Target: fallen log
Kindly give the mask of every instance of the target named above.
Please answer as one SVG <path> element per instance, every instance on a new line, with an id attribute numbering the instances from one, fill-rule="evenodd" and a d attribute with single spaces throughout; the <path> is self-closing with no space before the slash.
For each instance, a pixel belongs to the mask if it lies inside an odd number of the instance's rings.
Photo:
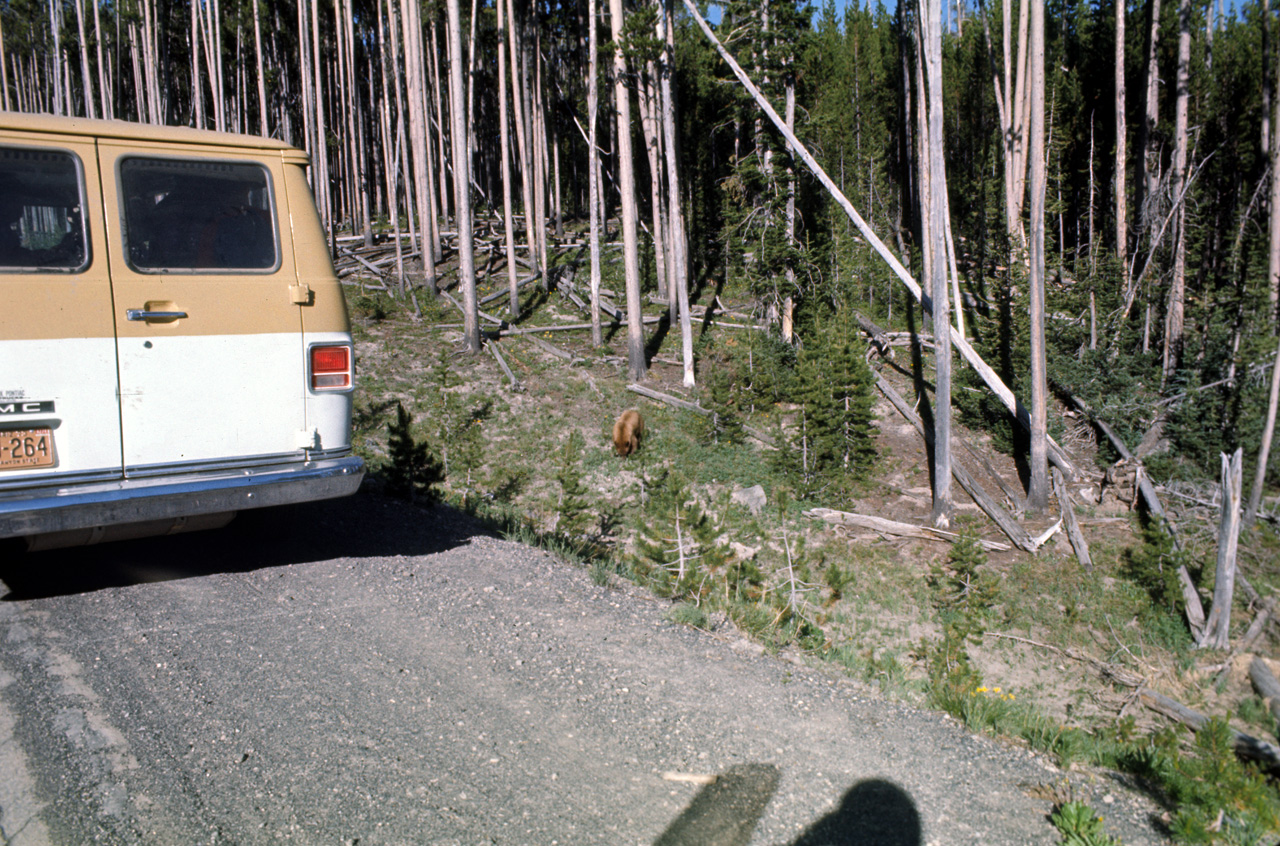
<path id="1" fill-rule="evenodd" d="M 501 329 L 501 335 L 519 335 L 535 333 L 591 329 L 591 323 L 580 323 L 576 324 L 567 324 L 552 326 L 509 328 Z M 656 324 L 665 318 L 658 317 L 647 317 L 642 319 L 645 325 Z"/>
<path id="2" fill-rule="evenodd" d="M 544 351 L 555 356 L 571 362 L 581 361 L 579 357 L 568 351 L 559 348 L 534 335 L 525 335 L 524 337 Z"/>
<path id="3" fill-rule="evenodd" d="M 1069 490 L 1058 468 L 1054 467 L 1052 475 L 1054 487 L 1065 523 L 1068 538 L 1079 562 L 1086 572 L 1092 572 L 1093 567 L 1087 542 L 1080 529 L 1071 499 Z"/>
<path id="4" fill-rule="evenodd" d="M 499 344 L 495 342 L 490 342 L 485 345 L 507 377 L 509 381 L 509 386 L 511 390 L 519 392 L 523 390 L 522 385 L 516 377 L 507 363 L 499 348 Z"/>
<path id="5" fill-rule="evenodd" d="M 1262 608 L 1256 616 L 1232 652 L 1244 652 L 1249 651 L 1260 636 L 1268 623 L 1274 619 L 1275 611 L 1275 599 L 1269 597 L 1264 603 Z"/>
<path id="6" fill-rule="evenodd" d="M 630 384 L 626 387 L 631 392 L 677 407 L 692 411 L 705 416 L 711 414 L 711 410 L 703 408 L 696 403 L 653 390 L 637 384 Z"/>
<path id="7" fill-rule="evenodd" d="M 479 305 L 485 305 L 490 302 L 509 296 L 510 292 L 509 288 L 503 288 L 479 300 Z M 521 288 L 540 277 L 540 274 L 536 273 L 517 282 L 517 289 Z"/>
<path id="8" fill-rule="evenodd" d="M 500 327 L 504 327 L 508 325 L 507 321 L 477 309 L 478 316 Z M 446 299 L 465 315 L 465 309 L 454 297 L 442 288 L 439 292 L 441 296 Z"/>
<path id="9" fill-rule="evenodd" d="M 854 316 L 862 330 L 867 334 L 883 356 L 891 360 L 894 355 L 888 333 L 859 312 L 854 310 Z"/>
<path id="10" fill-rule="evenodd" d="M 975 502 L 1010 539 L 1019 549 L 1035 554 L 1040 544 L 1029 536 L 1025 529 L 988 494 L 971 474 L 958 461 L 953 460 L 951 464 L 952 474 L 956 480 Z M 925 428 L 920 418 L 905 400 L 880 374 L 876 373 L 877 386 L 904 418 L 908 420 L 928 443 L 933 443 L 933 433 Z"/>
<path id="11" fill-rule="evenodd" d="M 383 274 L 381 270 L 354 252 L 344 247 L 339 247 L 338 250 L 339 253 L 353 259 L 381 278 Z"/>
<path id="12" fill-rule="evenodd" d="M 1203 728 L 1208 722 L 1208 717 L 1164 695 L 1142 686 L 1137 692 L 1139 698 L 1145 706 L 1197 731 Z M 1280 747 L 1231 729 L 1233 746 L 1238 757 L 1262 764 L 1265 770 L 1274 775 L 1280 772 Z"/>
<path id="13" fill-rule="evenodd" d="M 1258 657 L 1254 657 L 1250 665 L 1249 676 L 1258 694 L 1265 702 L 1274 718 L 1280 723 L 1280 684 L 1265 661 Z"/>
<path id="14" fill-rule="evenodd" d="M 825 508 L 815 508 L 803 513 L 807 516 L 835 525 L 867 529 L 878 533 L 915 539 L 954 543 L 960 538 L 959 534 L 944 530 L 887 520 L 882 518 Z M 1008 551 L 1010 546 L 1003 543 L 979 539 L 979 543 L 988 551 Z"/>

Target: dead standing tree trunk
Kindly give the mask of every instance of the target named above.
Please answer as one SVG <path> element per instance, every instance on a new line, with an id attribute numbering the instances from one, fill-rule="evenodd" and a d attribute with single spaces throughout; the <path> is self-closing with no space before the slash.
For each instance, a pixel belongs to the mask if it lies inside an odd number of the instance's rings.
<path id="1" fill-rule="evenodd" d="M 598 8 L 596 0 L 588 0 L 588 63 L 587 98 L 589 126 L 588 131 L 588 170 L 590 230 L 589 236 L 590 250 L 590 302 L 592 346 L 599 347 L 603 342 L 600 318 L 601 255 L 600 242 L 601 233 L 600 156 L 597 140 L 598 128 Z"/>
<path id="2" fill-rule="evenodd" d="M 1045 334 L 1045 196 L 1046 192 L 1044 0 L 1025 0 L 1031 4 L 1030 48 L 1031 60 L 1030 210 L 1030 328 L 1032 399 L 1028 508 L 1035 514 L 1047 507 L 1049 488 L 1047 453 L 1047 368 Z"/>
<path id="3" fill-rule="evenodd" d="M 526 83 L 520 60 L 518 23 L 513 0 L 505 0 L 507 7 L 508 26 L 507 33 L 510 64 L 511 68 L 513 117 L 516 128 L 517 146 L 520 166 L 522 201 L 525 222 L 529 261 L 531 266 L 539 267 L 538 242 L 534 226 L 542 223 L 536 220 L 532 195 L 531 141 L 526 120 L 525 93 Z"/>
<path id="4" fill-rule="evenodd" d="M 622 46 L 623 13 L 621 0 L 610 0 L 611 31 L 614 44 L 614 88 L 617 125 L 617 145 L 619 168 L 618 180 L 621 196 L 627 307 L 629 372 L 634 381 L 644 381 L 646 370 L 641 304 L 636 202 L 630 124 L 630 97 L 626 82 L 627 74 L 626 60 Z"/>
<path id="5" fill-rule="evenodd" d="M 664 150 L 667 159 L 668 207 L 671 283 L 678 303 L 683 355 L 683 386 L 694 387 L 695 381 L 693 344 L 689 297 L 687 246 L 680 192 L 675 104 L 673 93 L 674 59 L 674 17 L 673 0 L 661 0 L 659 24 L 663 27 L 664 45 L 661 73 L 662 122 L 665 141 Z"/>
<path id="6" fill-rule="evenodd" d="M 460 285 L 463 293 L 464 333 L 468 351 L 479 352 L 481 347 L 478 319 L 478 305 L 474 261 L 470 179 L 471 167 L 467 128 L 466 102 L 464 97 L 462 45 L 459 0 L 448 0 L 446 7 L 448 32 L 449 80 L 452 109 L 451 137 L 454 160 L 454 179 L 458 240 Z"/>
<path id="7" fill-rule="evenodd" d="M 418 4 L 412 0 L 401 0 L 401 22 L 404 33 L 405 55 L 405 73 L 408 105 L 409 127 L 415 193 L 422 240 L 421 256 L 425 274 L 424 280 L 428 291 L 433 298 L 437 295 L 437 279 L 435 271 L 435 249 L 438 244 L 429 148 L 425 66 L 422 37 L 422 27 Z"/>
<path id="8" fill-rule="evenodd" d="M 1179 7 L 1180 24 L 1176 86 L 1174 154 L 1171 178 L 1172 197 L 1180 197 L 1187 179 L 1188 113 L 1191 41 L 1190 0 L 1180 0 Z M 1186 245 L 1186 204 L 1180 202 L 1177 209 L 1174 248 L 1174 262 L 1168 304 L 1162 363 L 1162 386 L 1166 383 L 1178 365 L 1181 354 L 1184 320 Z"/>
<path id="9" fill-rule="evenodd" d="M 1125 60 L 1125 44 L 1126 0 L 1115 0 L 1115 66 L 1114 70 L 1115 88 L 1115 125 L 1116 141 L 1114 175 L 1115 183 L 1115 212 L 1116 256 L 1121 267 L 1127 267 L 1128 228 L 1127 187 L 1127 146 Z"/>
<path id="10" fill-rule="evenodd" d="M 506 19 L 505 4 L 500 0 L 497 4 L 497 33 L 498 53 L 500 149 L 504 220 L 504 238 L 510 298 L 509 303 L 509 315 L 513 320 L 518 317 L 520 308 L 515 251 L 511 183 L 512 179 L 510 161 L 510 133 L 508 112 L 505 39 Z"/>
<path id="11" fill-rule="evenodd" d="M 1214 590 L 1212 607 L 1198 645 L 1202 648 L 1226 649 L 1229 645 L 1230 614 L 1236 574 L 1236 559 L 1241 513 L 1242 475 L 1242 448 L 1238 448 L 1232 456 L 1222 454 L 1221 495 L 1221 516 Z"/>
<path id="12" fill-rule="evenodd" d="M 933 326 L 935 338 L 935 389 L 933 455 L 933 508 L 931 520 L 935 528 L 948 529 L 952 508 L 951 485 L 951 359 L 949 301 L 946 252 L 946 187 L 944 167 L 941 26 L 941 0 L 925 0 L 921 9 L 922 38 L 927 87 L 926 178 L 920 182 L 928 185 L 927 209 L 928 241 L 930 245 L 928 273 L 933 297 Z"/>

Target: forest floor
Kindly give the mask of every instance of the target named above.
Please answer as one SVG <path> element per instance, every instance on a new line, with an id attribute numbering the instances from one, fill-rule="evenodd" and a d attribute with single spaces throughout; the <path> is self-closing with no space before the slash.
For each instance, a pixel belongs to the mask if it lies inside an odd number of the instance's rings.
<path id="1" fill-rule="evenodd" d="M 448 466 L 447 500 L 482 515 L 499 515 L 529 538 L 557 538 L 566 442 L 574 431 L 584 446 L 570 461 L 589 493 L 592 543 L 576 547 L 601 580 L 625 577 L 638 527 L 644 526 L 644 488 L 665 468 L 677 469 L 736 557 L 761 569 L 767 590 L 783 591 L 788 575 L 807 575 L 802 603 L 822 632 L 818 648 L 769 632 L 767 623 L 746 632 L 770 647 L 831 663 L 905 701 L 939 707 L 935 683 L 944 624 L 938 601 L 951 544 L 834 525 L 805 513 L 816 506 L 928 527 L 932 501 L 928 458 L 922 437 L 878 391 L 875 412 L 879 457 L 869 479 L 841 501 L 796 501 L 769 461 L 771 447 L 751 436 L 736 444 L 707 442 L 700 415 L 628 391 L 625 325 L 605 325 L 605 345 L 593 349 L 587 329 L 504 336 L 496 343 L 519 386 L 513 387 L 493 354 L 465 352 L 459 312 L 445 301 L 427 303 L 420 291 L 421 317 L 407 303 L 350 276 L 346 281 L 357 348 L 356 443 L 379 486 L 389 460 L 388 433 L 399 402 L 414 416 L 414 430 Z M 1094 432 L 1083 419 L 1063 407 L 1050 408 L 1051 426 L 1081 474 L 1068 485 L 1093 561 L 1093 572 L 1084 572 L 1063 530 L 1052 533 L 1035 554 L 1019 551 L 957 484 L 953 527 L 1007 548 L 989 550 L 980 569 L 994 585 L 966 651 L 975 675 L 971 704 L 947 707 L 978 729 L 1001 723 L 990 713 L 1017 707 L 1020 721 L 1043 721 L 1056 738 L 1045 743 L 1064 766 L 1084 766 L 1075 736 L 1133 738 L 1167 725 L 1167 719 L 1143 707 L 1135 685 L 1158 691 L 1206 715 L 1227 717 L 1239 731 L 1274 742 L 1275 724 L 1249 682 L 1248 667 L 1253 654 L 1273 658 L 1279 632 L 1274 624 L 1248 655 L 1195 650 L 1182 619 L 1159 607 L 1133 574 L 1129 554 L 1143 545 L 1131 478 L 1107 486 Z M 1218 514 L 1201 494 L 1185 488 L 1160 494 L 1199 570 L 1192 569 L 1206 606 L 1212 593 Z M 994 448 L 989 434 L 961 429 L 956 433 L 975 448 L 960 458 L 982 485 L 1016 513 L 1009 491 L 1026 490 L 1017 461 Z M 643 387 L 706 406 L 705 394 L 682 387 L 679 330 L 648 326 L 650 371 Z M 1280 546 L 1274 526 L 1263 522 L 1241 540 L 1240 569 L 1265 598 L 1280 590 Z M 587 316 L 559 291 L 545 292 L 531 284 L 522 289 L 520 328 L 584 324 Z M 614 455 L 609 433 L 618 413 L 633 406 L 644 414 L 647 435 L 638 456 L 622 460 Z M 873 351 L 869 363 L 911 403 L 915 403 L 910 347 L 899 346 L 890 359 Z M 773 434 L 794 408 L 780 404 L 748 410 L 746 423 L 757 432 Z M 695 324 L 695 339 L 710 333 L 722 351 L 744 343 L 757 328 Z M 708 603 L 711 613 L 679 615 L 682 604 L 672 600 L 673 616 L 709 628 L 744 626 L 743 619 Z M 1049 532 L 1062 517 L 1056 498 L 1042 515 L 1018 514 L 1017 520 L 1033 539 Z M 733 495 L 755 485 L 763 486 L 768 503 L 755 514 Z M 1256 613 L 1237 593 L 1233 643 Z M 751 323 L 734 312 L 732 298 L 721 294 L 723 323 Z M 506 285 L 505 272 L 481 280 L 481 298 Z M 661 317 L 664 306 L 647 302 L 645 317 Z M 481 309 L 505 315 L 505 297 Z M 480 434 L 468 449 L 462 436 L 473 426 Z M 585 267 L 577 275 L 577 290 L 585 300 Z M 716 305 L 714 292 L 706 291 L 700 305 Z"/>

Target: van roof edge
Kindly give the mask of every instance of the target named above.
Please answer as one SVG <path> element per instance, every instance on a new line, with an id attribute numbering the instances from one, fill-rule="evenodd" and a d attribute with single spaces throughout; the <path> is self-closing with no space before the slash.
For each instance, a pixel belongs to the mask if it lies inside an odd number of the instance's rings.
<path id="1" fill-rule="evenodd" d="M 293 146 L 283 141 L 255 136 L 176 126 L 144 124 L 120 120 L 108 120 L 0 111 L 0 131 L 14 130 L 137 140 L 155 140 L 197 144 L 212 144 L 262 150 L 293 150 Z"/>

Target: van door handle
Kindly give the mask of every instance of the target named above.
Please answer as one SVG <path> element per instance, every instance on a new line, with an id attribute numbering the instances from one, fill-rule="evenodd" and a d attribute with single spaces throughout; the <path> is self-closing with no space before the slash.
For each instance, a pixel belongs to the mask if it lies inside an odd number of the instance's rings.
<path id="1" fill-rule="evenodd" d="M 154 311 L 143 309 L 126 309 L 126 316 L 129 321 L 159 321 L 183 319 L 188 317 L 188 313 L 181 311 Z"/>

